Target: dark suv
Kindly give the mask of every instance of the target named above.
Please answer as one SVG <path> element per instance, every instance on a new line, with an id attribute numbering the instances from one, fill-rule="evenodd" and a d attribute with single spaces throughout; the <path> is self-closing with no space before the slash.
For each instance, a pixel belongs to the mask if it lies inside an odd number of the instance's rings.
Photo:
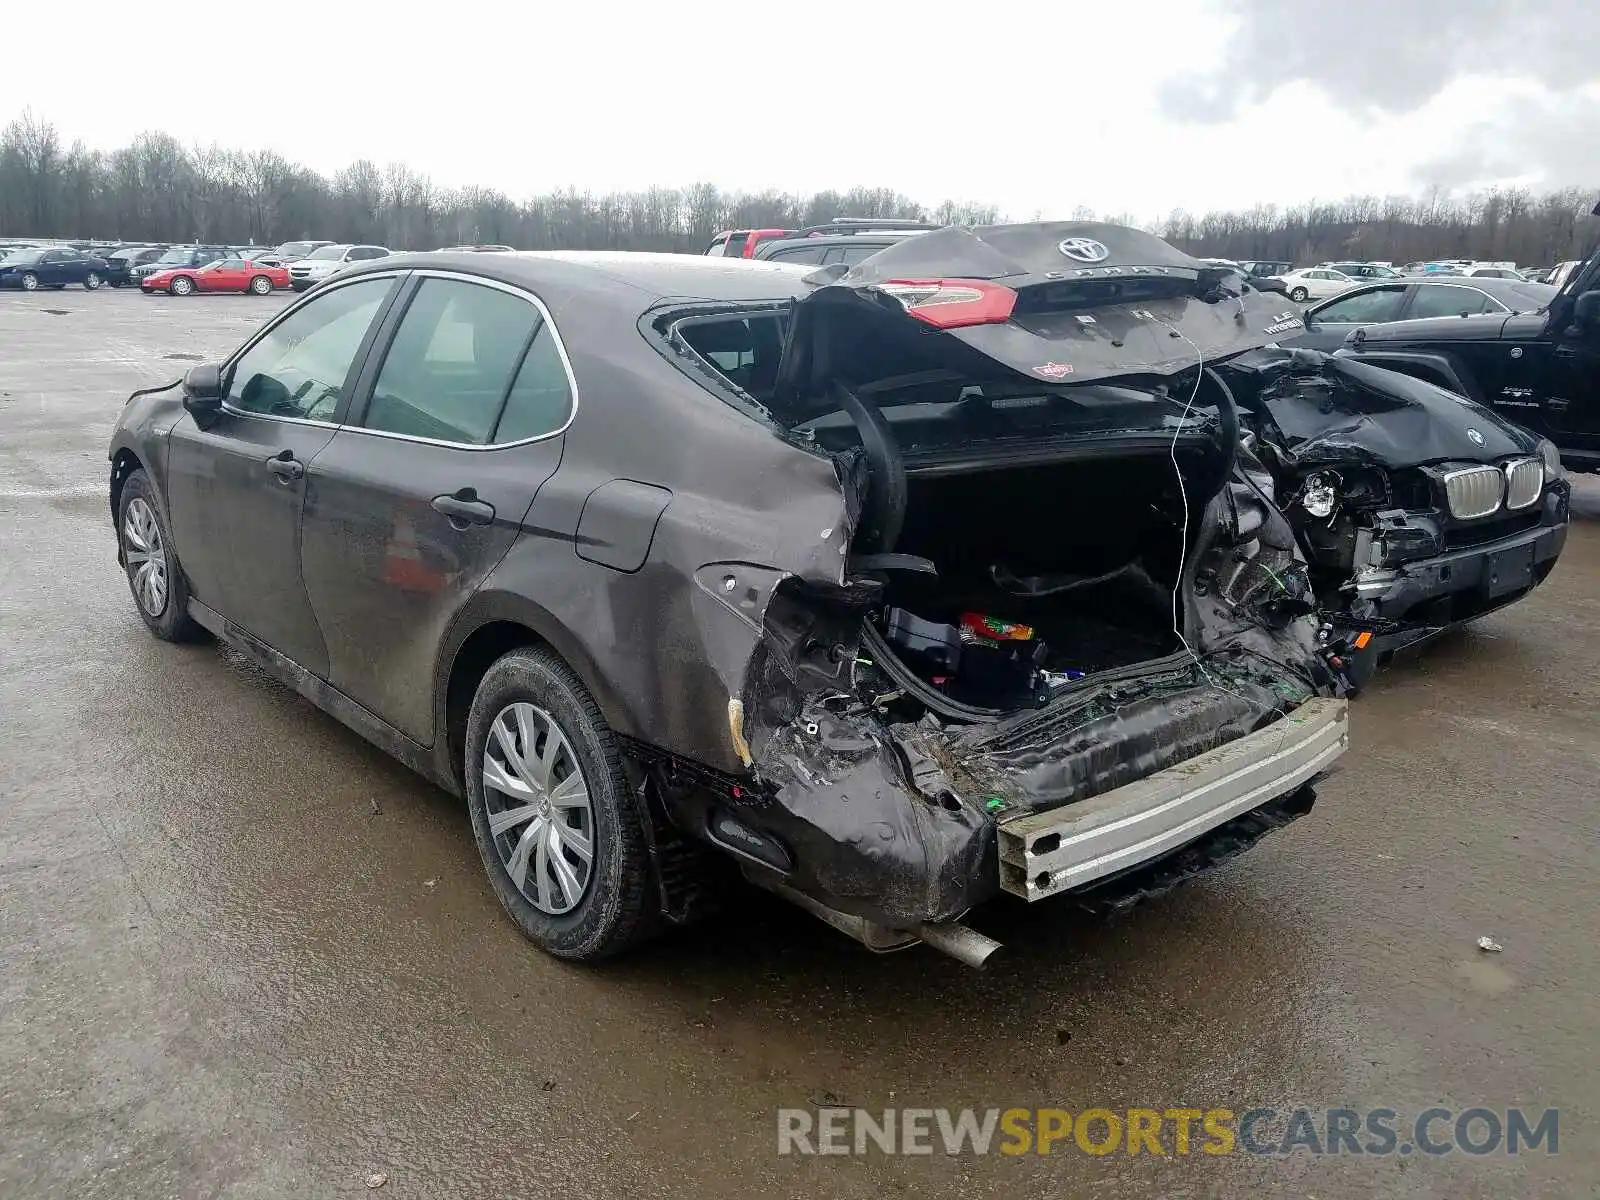
<path id="1" fill-rule="evenodd" d="M 1600 255 L 1598 251 L 1576 271 L 1549 303 L 1536 311 L 1442 317 L 1363 326 L 1351 332 L 1342 351 L 1364 361 L 1436 383 L 1489 407 L 1511 421 L 1553 441 L 1569 469 L 1600 471 Z"/>
<path id="2" fill-rule="evenodd" d="M 137 285 L 155 272 L 177 268 L 196 268 L 233 256 L 235 252 L 231 247 L 213 245 L 207 246 L 185 245 L 168 248 L 154 258 L 135 266 L 128 272 L 127 282 Z"/>

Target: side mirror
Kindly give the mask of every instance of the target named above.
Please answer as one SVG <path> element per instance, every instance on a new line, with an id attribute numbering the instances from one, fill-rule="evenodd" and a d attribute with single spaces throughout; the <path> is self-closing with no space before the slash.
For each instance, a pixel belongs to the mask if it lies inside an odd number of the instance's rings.
<path id="1" fill-rule="evenodd" d="M 1302 324 L 1308 329 L 1314 324 L 1315 315 L 1313 311 L 1309 306 L 1301 311 Z"/>
<path id="2" fill-rule="evenodd" d="M 1591 290 L 1581 294 L 1576 298 L 1573 314 L 1573 324 L 1586 333 L 1600 329 L 1600 290 Z"/>
<path id="3" fill-rule="evenodd" d="M 220 417 L 223 397 L 222 373 L 220 364 L 204 363 L 192 367 L 186 375 L 183 384 L 183 405 L 201 429 L 209 428 Z"/>

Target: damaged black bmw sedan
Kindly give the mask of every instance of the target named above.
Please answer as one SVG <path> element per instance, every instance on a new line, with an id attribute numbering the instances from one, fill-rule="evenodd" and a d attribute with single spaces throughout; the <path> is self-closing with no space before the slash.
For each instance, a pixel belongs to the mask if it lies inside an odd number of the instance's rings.
<path id="1" fill-rule="evenodd" d="M 597 960 L 696 912 L 727 864 L 879 950 L 922 941 L 977 964 L 996 947 L 961 918 L 998 895 L 1118 904 L 1172 885 L 1303 814 L 1348 741 L 1343 674 L 1320 625 L 1310 571 L 1220 365 L 1273 340 L 1271 304 L 1218 271 L 1136 231 L 1077 224 L 934 231 L 842 272 L 712 258 L 598 253 L 397 256 L 341 275 L 283 311 L 223 362 L 195 367 L 182 384 L 131 397 L 112 436 L 111 502 L 119 552 L 140 616 L 158 638 L 215 636 L 465 801 L 491 885 L 522 931 L 553 955 Z"/>

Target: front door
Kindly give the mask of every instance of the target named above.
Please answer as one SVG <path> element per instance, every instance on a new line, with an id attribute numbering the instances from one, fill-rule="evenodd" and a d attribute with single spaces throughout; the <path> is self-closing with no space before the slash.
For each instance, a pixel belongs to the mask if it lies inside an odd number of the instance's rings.
<path id="1" fill-rule="evenodd" d="M 433 688 L 438 649 L 457 614 L 511 547 L 538 489 L 560 464 L 562 433 L 571 412 L 573 387 L 557 337 L 537 303 L 524 292 L 462 277 L 431 275 L 415 279 L 384 359 L 367 367 L 350 419 L 311 465 L 303 522 L 302 573 L 313 609 L 327 638 L 331 684 L 414 740 L 428 746 L 434 738 Z"/>
<path id="2" fill-rule="evenodd" d="M 1301 348 L 1308 348 L 1331 352 L 1340 348 L 1351 331 L 1362 326 L 1395 320 L 1399 316 L 1406 289 L 1404 284 L 1368 288 L 1325 302 L 1307 310 L 1304 333 L 1285 339 L 1281 344 Z"/>
<path id="3" fill-rule="evenodd" d="M 187 415 L 170 435 L 168 495 L 175 541 L 196 597 L 250 634 L 318 676 L 327 677 L 328 652 L 300 577 L 301 512 L 309 467 L 333 437 L 369 337 L 396 281 L 392 277 L 360 281 L 352 287 L 334 290 L 284 315 L 238 356 L 224 371 L 225 399 L 221 417 L 210 429 L 200 430 Z"/>
<path id="4" fill-rule="evenodd" d="M 211 265 L 197 274 L 197 278 L 201 283 L 203 290 L 210 291 L 244 291 L 248 285 L 249 274 L 245 260 L 237 258 L 228 258 Z"/>
<path id="5" fill-rule="evenodd" d="M 1578 331 L 1551 330 L 1556 339 L 1552 352 L 1551 394 L 1555 428 L 1551 436 L 1564 451 L 1569 449 L 1585 455 L 1600 455 L 1600 327 L 1590 326 Z"/>

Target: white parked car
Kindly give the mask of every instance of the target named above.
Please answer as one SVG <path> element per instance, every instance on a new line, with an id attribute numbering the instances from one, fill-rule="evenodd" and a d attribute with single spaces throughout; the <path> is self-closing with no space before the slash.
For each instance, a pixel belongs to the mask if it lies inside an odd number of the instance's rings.
<path id="1" fill-rule="evenodd" d="M 1460 269 L 1459 274 L 1464 277 L 1493 278 L 1522 282 L 1528 282 L 1525 276 L 1514 268 L 1495 265 L 1476 265 Z"/>
<path id="2" fill-rule="evenodd" d="M 1328 268 L 1317 267 L 1292 271 L 1280 276 L 1289 299 L 1297 303 L 1312 299 L 1321 299 L 1330 297 L 1357 285 L 1360 281 L 1353 279 L 1339 271 Z"/>
<path id="3" fill-rule="evenodd" d="M 391 251 L 381 246 L 341 244 L 331 244 L 318 247 L 305 256 L 291 263 L 289 269 L 291 286 L 295 292 L 302 292 L 348 266 L 352 264 L 389 256 Z"/>

